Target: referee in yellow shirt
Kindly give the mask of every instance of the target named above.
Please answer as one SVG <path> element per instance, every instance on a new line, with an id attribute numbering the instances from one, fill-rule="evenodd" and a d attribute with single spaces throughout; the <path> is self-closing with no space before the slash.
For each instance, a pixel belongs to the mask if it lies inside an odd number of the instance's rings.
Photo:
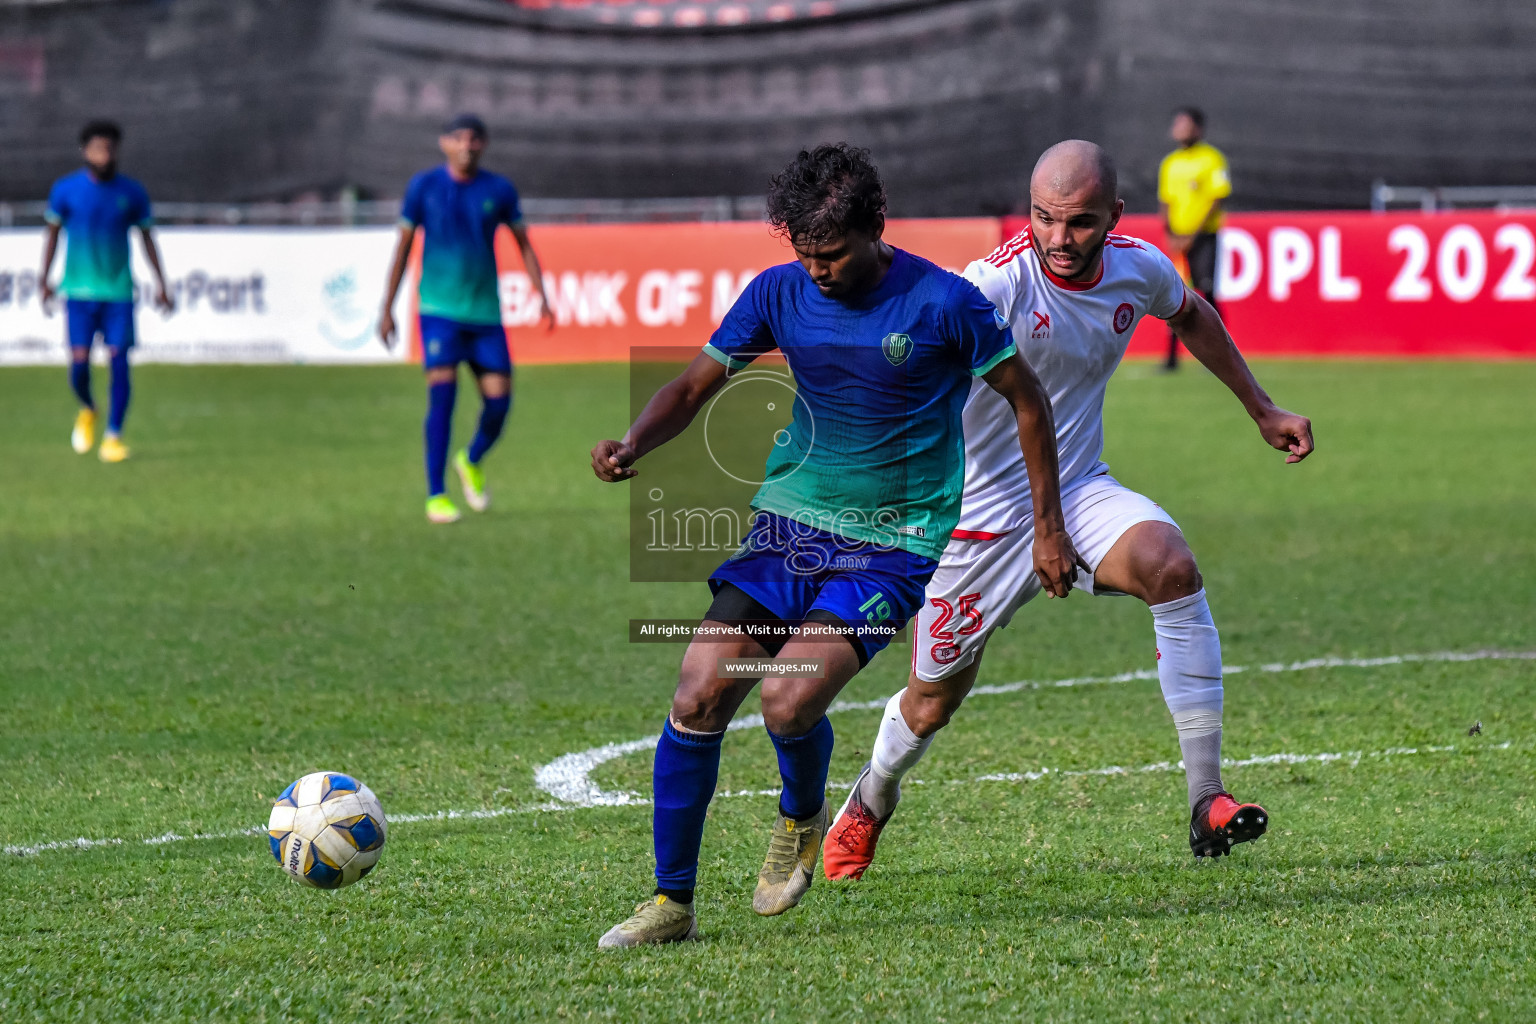
<path id="1" fill-rule="evenodd" d="M 1222 201 L 1232 193 L 1225 155 L 1204 140 L 1205 116 L 1199 108 L 1185 107 L 1177 111 L 1170 128 L 1170 136 L 1180 147 L 1165 157 L 1160 165 L 1158 191 L 1161 211 L 1175 260 L 1189 285 L 1216 307 L 1215 282 L 1217 255 L 1217 233 L 1223 222 Z M 1169 371 L 1178 368 L 1179 341 L 1171 332 L 1166 367 Z"/>

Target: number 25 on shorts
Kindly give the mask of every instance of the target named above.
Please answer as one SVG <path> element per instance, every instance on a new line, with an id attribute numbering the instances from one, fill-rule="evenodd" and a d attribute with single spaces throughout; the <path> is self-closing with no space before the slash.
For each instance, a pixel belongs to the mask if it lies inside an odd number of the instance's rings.
<path id="1" fill-rule="evenodd" d="M 963 595 L 959 601 L 959 613 L 968 623 L 957 631 L 961 635 L 971 635 L 983 626 L 983 614 L 974 606 L 981 596 L 980 592 Z M 939 617 L 930 625 L 930 636 L 942 640 L 953 640 L 955 633 L 946 628 L 956 613 L 956 609 L 946 600 L 939 598 L 931 598 L 930 603 L 939 610 Z"/>

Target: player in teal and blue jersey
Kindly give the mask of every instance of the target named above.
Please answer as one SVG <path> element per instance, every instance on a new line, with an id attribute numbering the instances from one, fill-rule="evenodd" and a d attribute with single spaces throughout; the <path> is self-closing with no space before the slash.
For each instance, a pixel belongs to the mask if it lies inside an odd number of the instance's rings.
<path id="1" fill-rule="evenodd" d="M 455 523 L 461 516 L 446 492 L 445 480 L 459 362 L 467 363 L 477 379 L 483 402 L 477 433 L 470 445 L 453 457 L 468 506 L 484 512 L 490 499 L 480 461 L 500 436 L 510 409 L 512 365 L 502 321 L 494 243 L 497 229 L 504 224 L 510 227 L 535 288 L 543 298 L 543 319 L 550 329 L 555 323 L 538 262 L 524 225 L 517 190 L 507 178 L 479 169 L 488 134 L 482 120 L 472 115 L 461 115 L 447 125 L 439 141 L 446 163 L 412 178 L 402 204 L 400 234 L 379 320 L 379 334 L 386 347 L 393 344 L 396 327 L 392 310 L 418 228 L 424 233 L 419 293 L 419 324 L 428 391 L 428 411 L 424 425 L 428 520 L 435 523 Z"/>
<path id="2" fill-rule="evenodd" d="M 130 270 L 129 228 L 139 227 L 147 260 L 156 278 L 155 304 L 168 313 L 172 307 L 153 234 L 149 194 L 138 181 L 116 173 L 117 150 L 123 133 L 110 121 L 88 123 L 80 137 L 85 167 L 57 181 L 51 189 L 45 216 L 47 226 L 40 279 L 43 309 L 51 316 L 57 291 L 65 296 L 71 384 L 80 403 L 72 435 L 72 448 L 85 455 L 95 444 L 96 410 L 90 382 L 90 350 L 99 335 L 109 352 L 111 369 L 110 402 L 107 428 L 98 453 L 103 462 L 122 462 L 130 453 L 121 436 L 131 392 L 128 352 L 135 345 L 134 286 Z M 56 290 L 49 278 L 61 231 L 67 236 L 64 277 Z"/>
<path id="3" fill-rule="evenodd" d="M 1063 525 L 1051 409 L 1046 392 L 1017 351 L 1008 323 L 972 283 L 883 242 L 885 192 L 867 152 L 837 144 L 802 153 L 772 183 L 768 198 L 769 221 L 791 242 L 798 261 L 769 269 L 754 279 L 685 373 L 656 393 L 622 441 L 604 440 L 592 452 L 593 471 L 606 482 L 633 478 L 637 459 L 681 433 L 730 377 L 775 348 L 782 352 L 798 388 L 791 424 L 777 436 L 763 484 L 752 501 L 757 516 L 742 546 L 708 580 L 715 598 L 685 656 L 669 717 L 659 738 L 653 776 L 656 893 L 598 942 L 606 948 L 693 939 L 697 930 L 694 893 L 704 817 L 715 787 L 724 730 L 744 698 L 760 680 L 763 720 L 777 753 L 783 786 L 769 848 L 753 897 L 754 912 L 771 917 L 795 906 L 809 887 L 831 813 L 824 794 L 834 736 L 825 712 L 842 687 L 912 618 L 959 516 L 965 464 L 960 413 L 977 377 L 1006 397 L 1015 413 L 1037 515 L 1050 526 L 1035 538 L 1035 566 L 1047 591 L 1065 597 L 1078 560 Z M 744 675 L 726 659 L 750 659 Z"/>

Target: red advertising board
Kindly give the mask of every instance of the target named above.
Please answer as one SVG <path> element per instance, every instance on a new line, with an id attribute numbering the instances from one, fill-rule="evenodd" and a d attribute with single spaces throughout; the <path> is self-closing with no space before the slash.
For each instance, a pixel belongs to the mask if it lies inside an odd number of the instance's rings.
<path id="1" fill-rule="evenodd" d="M 1247 213 L 1230 215 L 1222 232 L 1217 285 L 1222 314 L 1240 348 L 1249 355 L 1480 358 L 1536 358 L 1536 213 L 1450 212 L 1433 214 L 1315 213 Z M 1166 351 L 1167 330 L 1154 320 L 1143 320 L 1132 341 L 1130 355 L 1153 355 Z M 1161 245 L 1166 243 L 1157 216 L 1125 216 L 1118 230 Z M 1022 218 L 1007 218 L 1002 226 L 1009 237 L 1027 222 Z"/>
<path id="2" fill-rule="evenodd" d="M 1243 352 L 1258 356 L 1343 357 L 1536 358 L 1536 213 L 1449 212 L 1439 213 L 1233 213 L 1223 230 L 1217 282 L 1223 315 Z M 550 333 L 538 326 L 539 304 L 509 234 L 499 240 L 504 318 L 517 360 L 523 363 L 624 361 L 633 347 L 703 344 L 753 274 L 793 257 L 787 244 L 756 223 L 556 225 L 531 228 L 560 326 Z M 892 242 L 957 271 L 1024 226 L 1024 218 L 891 221 L 886 235 Z M 1160 355 L 1166 348 L 1167 330 L 1158 322 L 1144 319 L 1129 346 L 1132 357 Z M 1166 242 L 1157 216 L 1128 215 L 1118 229 L 1162 246 Z M 418 353 L 414 322 L 407 327 Z"/>

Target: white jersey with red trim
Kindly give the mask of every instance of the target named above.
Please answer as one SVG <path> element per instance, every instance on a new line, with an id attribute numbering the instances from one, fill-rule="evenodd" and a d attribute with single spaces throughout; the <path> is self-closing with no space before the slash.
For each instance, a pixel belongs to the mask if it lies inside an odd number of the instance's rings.
<path id="1" fill-rule="evenodd" d="M 1103 404 L 1108 381 L 1124 355 L 1136 324 L 1145 314 L 1168 320 L 1183 308 L 1186 287 L 1171 261 L 1150 242 L 1112 233 L 1107 237 L 1099 278 L 1091 283 L 1067 282 L 1047 270 L 1037 258 L 1028 227 L 985 258 L 971 263 L 964 273 L 1012 324 L 1016 344 L 1041 380 L 1051 400 L 1059 449 L 1060 476 L 1063 489 L 1079 479 L 1109 471 L 1103 463 Z M 966 455 L 963 506 L 956 534 L 999 534 L 1011 531 L 1032 515 L 1030 488 L 1019 445 L 1016 421 L 1008 402 L 979 379 L 973 384 L 963 415 Z"/>

